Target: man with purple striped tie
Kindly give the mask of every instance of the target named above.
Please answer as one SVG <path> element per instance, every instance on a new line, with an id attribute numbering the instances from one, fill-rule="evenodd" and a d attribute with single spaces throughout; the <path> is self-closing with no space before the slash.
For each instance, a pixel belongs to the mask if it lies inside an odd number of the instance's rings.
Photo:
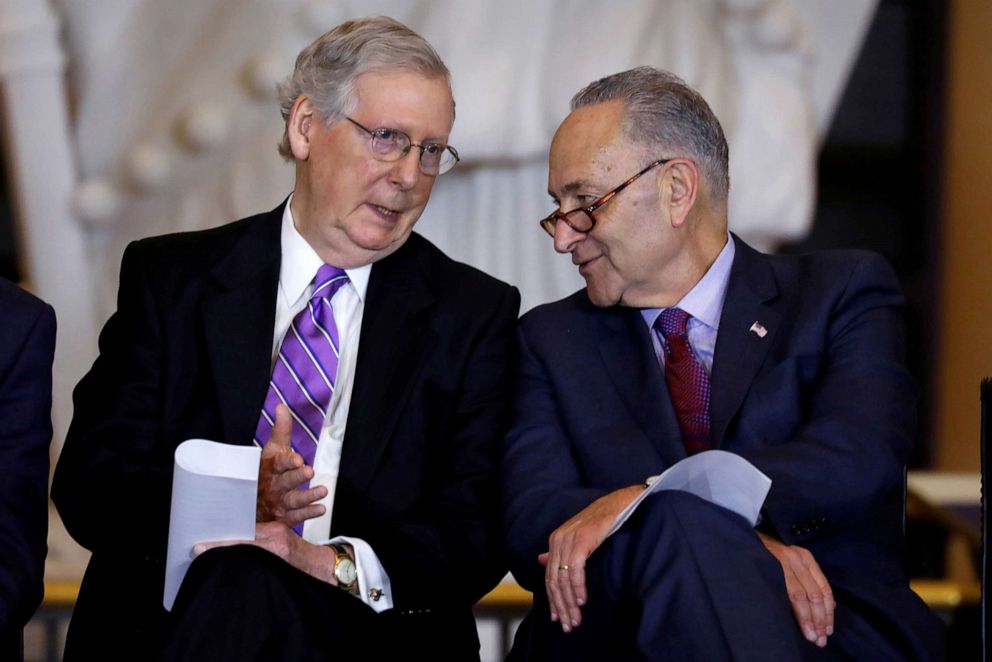
<path id="1" fill-rule="evenodd" d="M 505 439 L 502 472 L 506 542 L 514 577 L 535 593 L 535 607 L 517 632 L 512 660 L 721 660 L 940 659 L 940 624 L 910 589 L 901 558 L 904 470 L 913 438 L 915 389 L 901 359 L 901 294 L 892 271 L 881 257 L 861 250 L 796 256 L 762 255 L 728 232 L 728 146 L 718 119 L 700 95 L 671 73 L 641 67 L 596 80 L 578 93 L 550 148 L 548 190 L 558 208 L 539 224 L 578 268 L 587 287 L 560 301 L 536 308 L 520 319 L 518 379 L 511 428 Z M 647 480 L 688 456 L 711 449 L 739 454 L 772 480 L 759 524 L 685 491 L 660 491 L 647 497 L 614 535 L 606 537 L 617 515 L 644 491 Z"/>
<path id="2" fill-rule="evenodd" d="M 505 423 L 519 296 L 516 289 L 452 260 L 413 231 L 437 178 L 458 163 L 458 151 L 447 142 L 455 115 L 447 69 L 429 44 L 402 24 L 382 17 L 348 22 L 329 31 L 300 53 L 293 73 L 280 90 L 286 130 L 279 152 L 296 167 L 295 188 L 287 201 L 271 212 L 206 231 L 141 240 L 129 246 L 123 257 L 118 308 L 101 335 L 101 355 L 75 391 L 75 415 L 54 479 L 53 498 L 72 536 L 93 552 L 67 638 L 66 659 L 151 658 L 295 660 L 364 655 L 478 659 L 479 647 L 471 606 L 506 573 L 500 553 L 495 475 L 499 437 Z M 170 615 L 161 606 L 173 451 L 189 437 L 262 446 L 255 539 L 244 544 L 200 544 Z"/>

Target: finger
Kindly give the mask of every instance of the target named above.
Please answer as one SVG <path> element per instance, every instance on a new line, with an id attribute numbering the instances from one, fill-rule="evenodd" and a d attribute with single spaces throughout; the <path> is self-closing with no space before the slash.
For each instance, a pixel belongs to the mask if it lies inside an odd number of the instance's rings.
<path id="1" fill-rule="evenodd" d="M 574 563 L 570 564 L 569 575 L 573 595 L 575 596 L 576 603 L 580 608 L 586 604 L 588 597 L 586 588 L 585 559 L 577 559 Z M 579 611 L 579 619 L 581 622 L 581 611 Z"/>
<path id="2" fill-rule="evenodd" d="M 309 482 L 314 477 L 314 472 L 312 468 L 308 466 L 302 466 L 296 469 L 282 473 L 272 479 L 272 489 L 279 493 L 297 491 L 300 486 Z"/>
<path id="3" fill-rule="evenodd" d="M 320 504 L 316 504 L 288 511 L 278 520 L 290 527 L 294 527 L 302 523 L 307 520 L 321 517 L 326 511 L 326 507 Z"/>
<path id="4" fill-rule="evenodd" d="M 322 499 L 327 496 L 327 487 L 319 485 L 305 490 L 295 490 L 286 493 L 283 497 L 283 502 L 288 510 L 292 510 L 309 506 Z"/>
<path id="5" fill-rule="evenodd" d="M 560 621 L 564 624 L 567 620 L 567 612 L 558 581 L 559 567 L 561 564 L 558 542 L 554 542 L 551 547 L 548 564 L 545 569 L 545 577 L 546 591 L 548 596 L 550 611 L 550 617 L 553 622 Z"/>
<path id="6" fill-rule="evenodd" d="M 300 454 L 277 445 L 277 449 L 273 455 L 271 467 L 273 472 L 279 474 L 300 468 L 304 466 L 304 459 Z M 269 444 L 265 446 L 268 448 Z"/>
<path id="7" fill-rule="evenodd" d="M 817 638 L 808 601 L 802 584 L 791 567 L 784 567 L 784 573 L 787 592 L 794 615 L 804 637 L 811 642 L 815 642 Z"/>
<path id="8" fill-rule="evenodd" d="M 812 582 L 816 585 L 815 595 L 818 595 L 822 603 L 824 615 L 822 622 L 822 631 L 823 643 L 817 642 L 821 646 L 826 644 L 825 637 L 832 635 L 834 627 L 834 614 L 836 606 L 829 583 L 815 559 L 810 554 L 807 564 L 807 569 L 810 575 Z M 815 599 L 813 595 L 810 599 Z"/>
<path id="9" fill-rule="evenodd" d="M 555 574 L 556 565 L 549 561 L 545 568 L 545 589 L 548 601 L 550 621 L 555 622 L 559 621 L 559 594 Z"/>
<path id="10" fill-rule="evenodd" d="M 561 561 L 557 577 L 558 585 L 564 608 L 559 614 L 564 631 L 568 632 L 573 628 L 578 626 L 581 621 L 581 616 L 576 597 L 572 589 L 571 576 L 576 560 L 573 550 L 574 540 L 570 535 L 562 546 Z"/>
<path id="11" fill-rule="evenodd" d="M 588 555 L 584 550 L 573 547 L 571 553 L 567 558 L 568 571 L 563 573 L 562 580 L 565 584 L 563 592 L 569 607 L 569 618 L 572 628 L 578 627 L 582 621 L 581 607 L 585 604 L 587 598 L 586 587 L 586 577 L 584 568 Z"/>
<path id="12" fill-rule="evenodd" d="M 539 564 L 543 567 L 547 567 L 548 563 L 549 555 L 548 551 L 543 553 L 539 554 L 538 558 Z"/>
<path id="13" fill-rule="evenodd" d="M 276 417 L 273 427 L 272 435 L 266 445 L 274 443 L 280 448 L 287 450 L 291 450 L 292 417 L 289 408 L 284 404 L 277 404 L 275 412 Z"/>
<path id="14" fill-rule="evenodd" d="M 826 645 L 828 616 L 823 592 L 812 571 L 814 567 L 819 572 L 818 566 L 808 553 L 801 553 L 798 557 L 794 571 L 808 606 L 810 615 L 810 624 L 802 627 L 807 639 L 821 647 Z M 808 632 L 811 627 L 813 632 Z"/>

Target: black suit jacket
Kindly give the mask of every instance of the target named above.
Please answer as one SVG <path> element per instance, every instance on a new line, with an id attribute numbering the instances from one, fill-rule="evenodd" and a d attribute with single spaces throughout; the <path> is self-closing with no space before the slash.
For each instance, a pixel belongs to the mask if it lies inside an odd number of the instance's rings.
<path id="1" fill-rule="evenodd" d="M 52 374 L 56 325 L 54 311 L 50 306 L 5 280 L 0 278 L 0 422 L 0 583 L 0 659 L 20 649 L 21 630 L 42 600 L 44 566 L 47 549 L 49 448 L 52 432 L 51 418 Z"/>
<path id="2" fill-rule="evenodd" d="M 721 317 L 711 376 L 711 446 L 743 456 L 773 480 L 764 508 L 764 524 L 786 543 L 807 547 L 821 565 L 843 609 L 856 610 L 884 636 L 897 641 L 910 656 L 939 657 L 940 637 L 936 620 L 909 588 L 902 561 L 903 481 L 916 419 L 916 387 L 902 364 L 902 297 L 892 271 L 878 255 L 864 252 L 829 252 L 804 256 L 761 255 L 736 238 L 736 251 Z M 584 290 L 564 300 L 535 309 L 522 318 L 519 333 L 520 365 L 513 418 L 503 460 L 505 515 L 512 572 L 525 587 L 543 593 L 543 571 L 536 556 L 547 549 L 548 534 L 595 499 L 659 473 L 686 455 L 664 377 L 640 310 L 618 307 L 603 309 L 591 305 Z M 766 330 L 763 336 L 751 330 L 755 321 Z"/>
<path id="3" fill-rule="evenodd" d="M 69 634 L 67 653 L 106 652 L 110 633 L 126 645 L 147 646 L 162 623 L 162 587 L 174 448 L 187 438 L 200 437 L 236 444 L 250 444 L 268 385 L 280 259 L 281 206 L 274 211 L 211 230 L 153 238 L 130 244 L 123 257 L 118 307 L 100 337 L 100 357 L 74 392 L 75 414 L 54 478 L 53 497 L 71 535 L 93 552 Z M 454 640 L 478 647 L 470 607 L 504 572 L 498 553 L 494 472 L 498 437 L 504 424 L 519 296 L 515 289 L 450 259 L 415 233 L 398 251 L 373 265 L 366 297 L 355 380 L 337 487 L 331 533 L 361 537 L 373 546 L 391 579 L 396 612 L 424 614 L 451 627 Z"/>

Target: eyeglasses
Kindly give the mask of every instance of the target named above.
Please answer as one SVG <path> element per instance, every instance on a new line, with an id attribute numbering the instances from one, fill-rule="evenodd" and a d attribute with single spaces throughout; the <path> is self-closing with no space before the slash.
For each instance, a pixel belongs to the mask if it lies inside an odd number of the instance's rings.
<path id="1" fill-rule="evenodd" d="M 540 221 L 540 226 L 553 238 L 558 220 L 562 220 L 570 227 L 577 232 L 584 233 L 590 232 L 594 227 L 596 220 L 593 214 L 641 176 L 657 166 L 667 163 L 673 159 L 661 159 L 653 162 L 615 188 L 595 200 L 591 204 L 563 213 L 560 209 L 553 212 L 547 217 Z"/>
<path id="2" fill-rule="evenodd" d="M 420 148 L 419 168 L 424 174 L 432 176 L 443 174 L 452 169 L 460 159 L 457 151 L 453 146 L 436 143 L 416 144 L 412 142 L 409 136 L 401 131 L 384 127 L 369 129 L 347 116 L 346 119 L 365 132 L 369 134 L 371 138 L 370 147 L 372 154 L 377 160 L 388 162 L 396 161 L 407 155 L 412 147 Z"/>

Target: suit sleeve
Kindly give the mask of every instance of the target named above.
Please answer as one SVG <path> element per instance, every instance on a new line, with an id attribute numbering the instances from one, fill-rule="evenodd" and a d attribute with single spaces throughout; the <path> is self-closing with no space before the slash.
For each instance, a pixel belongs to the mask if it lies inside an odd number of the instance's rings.
<path id="1" fill-rule="evenodd" d="M 537 560 L 538 555 L 548 550 L 548 538 L 557 527 L 598 498 L 605 495 L 609 490 L 586 486 L 577 462 L 573 456 L 557 400 L 562 394 L 556 394 L 547 369 L 527 338 L 533 327 L 524 318 L 518 332 L 518 365 L 511 420 L 513 424 L 505 438 L 501 464 L 504 528 L 511 570 L 516 580 L 528 590 L 537 591 L 543 586 L 544 571 Z"/>
<path id="2" fill-rule="evenodd" d="M 773 479 L 772 487 L 765 504 L 764 514 L 780 538 L 788 544 L 812 544 L 834 531 L 855 528 L 867 530 L 898 526 L 898 518 L 878 517 L 886 504 L 901 511 L 905 468 L 912 445 L 916 416 L 916 386 L 903 364 L 902 296 L 895 276 L 882 258 L 871 254 L 859 260 L 849 274 L 847 285 L 830 309 L 824 334 L 820 366 L 808 392 L 802 394 L 802 417 L 791 439 L 740 453 Z M 748 398 L 757 403 L 764 397 L 757 382 Z M 874 526 L 864 520 L 874 517 L 880 520 Z M 749 412 L 740 413 L 744 421 Z"/>
<path id="3" fill-rule="evenodd" d="M 51 438 L 52 367 L 54 354 L 56 325 L 54 312 L 49 305 L 37 305 L 30 308 L 32 315 L 23 335 L 2 349 L 3 355 L 0 359 L 0 431 L 0 464 L 4 474 L 0 486 L 0 587 L 0 641 L 20 630 L 34 612 L 42 598 L 44 565 L 47 548 L 49 445 Z M 12 324 L 13 315 L 6 311 L 4 324 Z"/>
<path id="4" fill-rule="evenodd" d="M 70 535 L 91 552 L 105 546 L 121 550 L 138 548 L 140 554 L 159 558 L 164 551 L 167 528 L 172 462 L 167 445 L 160 443 L 161 377 L 166 359 L 162 350 L 160 318 L 146 273 L 147 261 L 138 243 L 129 245 L 122 260 L 117 309 L 100 334 L 98 359 L 73 392 L 74 414 L 53 479 L 52 498 Z"/>

